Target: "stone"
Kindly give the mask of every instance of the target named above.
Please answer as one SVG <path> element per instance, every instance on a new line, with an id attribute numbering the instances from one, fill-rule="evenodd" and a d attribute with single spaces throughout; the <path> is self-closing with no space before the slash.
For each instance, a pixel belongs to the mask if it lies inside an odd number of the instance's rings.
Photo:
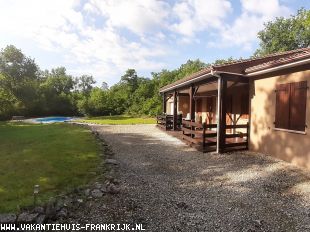
<path id="1" fill-rule="evenodd" d="M 95 198 L 99 198 L 103 196 L 103 194 L 99 189 L 95 189 L 91 191 L 91 196 L 93 196 Z"/>
<path id="2" fill-rule="evenodd" d="M 102 186 L 100 189 L 100 191 L 104 193 L 108 193 L 107 188 L 106 186 Z"/>
<path id="3" fill-rule="evenodd" d="M 72 205 L 72 201 L 73 202 L 71 198 L 67 197 L 64 201 L 64 207 L 68 207 Z"/>
<path id="4" fill-rule="evenodd" d="M 49 218 L 53 219 L 54 218 L 56 214 L 56 210 L 54 202 L 51 201 L 47 203 L 45 211 L 46 217 Z"/>
<path id="5" fill-rule="evenodd" d="M 56 217 L 59 218 L 67 217 L 68 213 L 67 209 L 64 208 L 62 209 L 57 213 Z"/>
<path id="6" fill-rule="evenodd" d="M 38 216 L 35 221 L 36 224 L 43 224 L 44 223 L 46 219 L 46 215 L 44 214 L 42 214 Z"/>
<path id="7" fill-rule="evenodd" d="M 35 222 L 35 221 L 39 214 L 37 213 L 32 213 L 24 212 L 20 214 L 17 219 L 17 222 L 22 223 L 30 223 Z"/>
<path id="8" fill-rule="evenodd" d="M 55 209 L 56 211 L 60 211 L 64 206 L 64 202 L 62 200 L 58 200 L 55 205 Z"/>
<path id="9" fill-rule="evenodd" d="M 120 188 L 117 186 L 113 184 L 111 184 L 107 186 L 107 189 L 108 193 L 114 194 L 118 194 L 120 192 Z"/>
<path id="10" fill-rule="evenodd" d="M 40 206 L 38 206 L 34 208 L 33 211 L 35 213 L 44 214 L 44 208 Z"/>
<path id="11" fill-rule="evenodd" d="M 16 220 L 16 215 L 14 214 L 0 214 L 0 224 L 11 224 L 15 222 Z"/>
<path id="12" fill-rule="evenodd" d="M 84 192 L 85 197 L 86 196 L 89 196 L 90 194 L 90 189 L 86 189 Z"/>
<path id="13" fill-rule="evenodd" d="M 114 159 L 106 159 L 105 162 L 106 164 L 117 165 L 120 163 L 116 160 Z"/>
<path id="14" fill-rule="evenodd" d="M 95 182 L 94 185 L 95 188 L 98 189 L 102 188 L 103 186 L 104 185 L 98 182 Z"/>

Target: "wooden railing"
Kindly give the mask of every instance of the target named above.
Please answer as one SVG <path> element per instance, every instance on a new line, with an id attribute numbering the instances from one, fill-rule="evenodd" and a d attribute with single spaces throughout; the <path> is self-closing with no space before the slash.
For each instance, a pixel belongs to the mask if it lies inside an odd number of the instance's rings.
<path id="1" fill-rule="evenodd" d="M 173 129 L 174 121 L 174 116 L 172 115 L 158 115 L 157 118 L 157 125 L 162 128 L 166 130 L 171 130 Z M 176 129 L 180 129 L 181 127 L 181 125 L 182 115 L 178 115 L 176 121 L 177 119 L 176 125 Z"/>
<path id="2" fill-rule="evenodd" d="M 216 150 L 217 140 L 217 133 L 216 129 L 218 124 L 212 124 L 198 123 L 190 120 L 186 120 L 182 119 L 182 139 L 191 146 L 195 147 L 199 150 L 204 151 L 209 151 Z M 232 134 L 225 133 L 225 141 L 223 151 L 228 151 L 238 149 L 248 149 L 249 128 L 249 124 L 243 124 L 241 125 L 226 125 L 225 129 L 244 129 L 246 132 L 230 133 Z"/>
<path id="3" fill-rule="evenodd" d="M 189 120 L 182 119 L 182 131 L 183 133 L 182 138 L 184 141 L 190 145 L 195 147 L 199 150 L 205 151 L 210 150 L 214 150 L 215 148 L 217 135 L 216 131 L 215 131 L 211 129 L 217 128 L 217 124 L 211 124 L 199 123 Z"/>
<path id="4" fill-rule="evenodd" d="M 242 129 L 246 131 L 244 132 L 240 132 L 236 133 L 236 132 L 228 134 L 226 132 L 225 137 L 225 150 L 232 148 L 248 149 L 249 130 L 249 123 L 245 124 L 235 125 L 226 125 L 226 129 Z"/>

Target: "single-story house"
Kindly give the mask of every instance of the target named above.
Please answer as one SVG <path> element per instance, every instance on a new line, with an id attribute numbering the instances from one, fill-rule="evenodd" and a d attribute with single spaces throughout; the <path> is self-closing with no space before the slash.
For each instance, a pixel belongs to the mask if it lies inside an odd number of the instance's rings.
<path id="1" fill-rule="evenodd" d="M 304 48 L 285 52 L 278 53 L 258 58 L 252 58 L 219 65 L 214 65 L 161 88 L 160 92 L 163 97 L 163 115 L 158 116 L 157 122 L 159 126 L 167 130 L 174 130 L 179 132 L 185 142 L 203 151 L 212 151 L 223 152 L 235 149 L 248 149 L 265 153 L 310 169 L 310 137 L 308 126 L 310 126 L 310 96 L 309 92 L 310 74 L 310 48 Z"/>

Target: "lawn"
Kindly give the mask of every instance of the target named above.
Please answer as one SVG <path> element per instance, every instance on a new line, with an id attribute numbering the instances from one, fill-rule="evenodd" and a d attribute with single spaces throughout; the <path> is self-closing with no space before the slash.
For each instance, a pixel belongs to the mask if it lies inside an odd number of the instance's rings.
<path id="1" fill-rule="evenodd" d="M 99 147 L 89 130 L 77 126 L 66 124 L 54 124 L 50 125 L 38 124 L 6 123 L 0 123 L 0 213 L 19 211 L 19 209 L 33 204 L 33 188 L 35 184 L 40 184 L 40 192 L 38 200 L 41 203 L 47 201 L 50 197 L 67 192 L 71 191 L 76 187 L 86 184 L 93 177 L 91 171 L 96 170 L 98 160 Z"/>
<path id="2" fill-rule="evenodd" d="M 100 124 L 120 125 L 139 124 L 154 124 L 156 123 L 156 119 L 155 118 L 145 117 L 147 118 L 139 117 L 135 117 L 122 115 L 120 116 L 109 116 L 91 117 L 87 117 L 79 120 L 77 121 L 84 122 Z"/>

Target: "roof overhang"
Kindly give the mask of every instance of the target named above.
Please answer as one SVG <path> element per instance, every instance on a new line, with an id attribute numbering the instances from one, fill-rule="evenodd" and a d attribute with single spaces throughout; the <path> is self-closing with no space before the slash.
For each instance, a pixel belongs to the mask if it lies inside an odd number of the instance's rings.
<path id="1" fill-rule="evenodd" d="M 206 79 L 213 76 L 210 71 L 210 73 L 207 73 L 192 79 L 178 84 L 172 86 L 162 90 L 160 90 L 160 93 L 168 92 L 175 89 L 184 87 L 185 86 L 186 86 L 201 80 Z"/>
<path id="2" fill-rule="evenodd" d="M 256 76 L 272 72 L 281 70 L 298 66 L 305 64 L 306 64 L 310 63 L 310 58 L 302 60 L 286 64 L 277 66 L 275 67 L 264 69 L 259 71 L 255 71 L 247 74 L 245 75 L 249 77 Z"/>

